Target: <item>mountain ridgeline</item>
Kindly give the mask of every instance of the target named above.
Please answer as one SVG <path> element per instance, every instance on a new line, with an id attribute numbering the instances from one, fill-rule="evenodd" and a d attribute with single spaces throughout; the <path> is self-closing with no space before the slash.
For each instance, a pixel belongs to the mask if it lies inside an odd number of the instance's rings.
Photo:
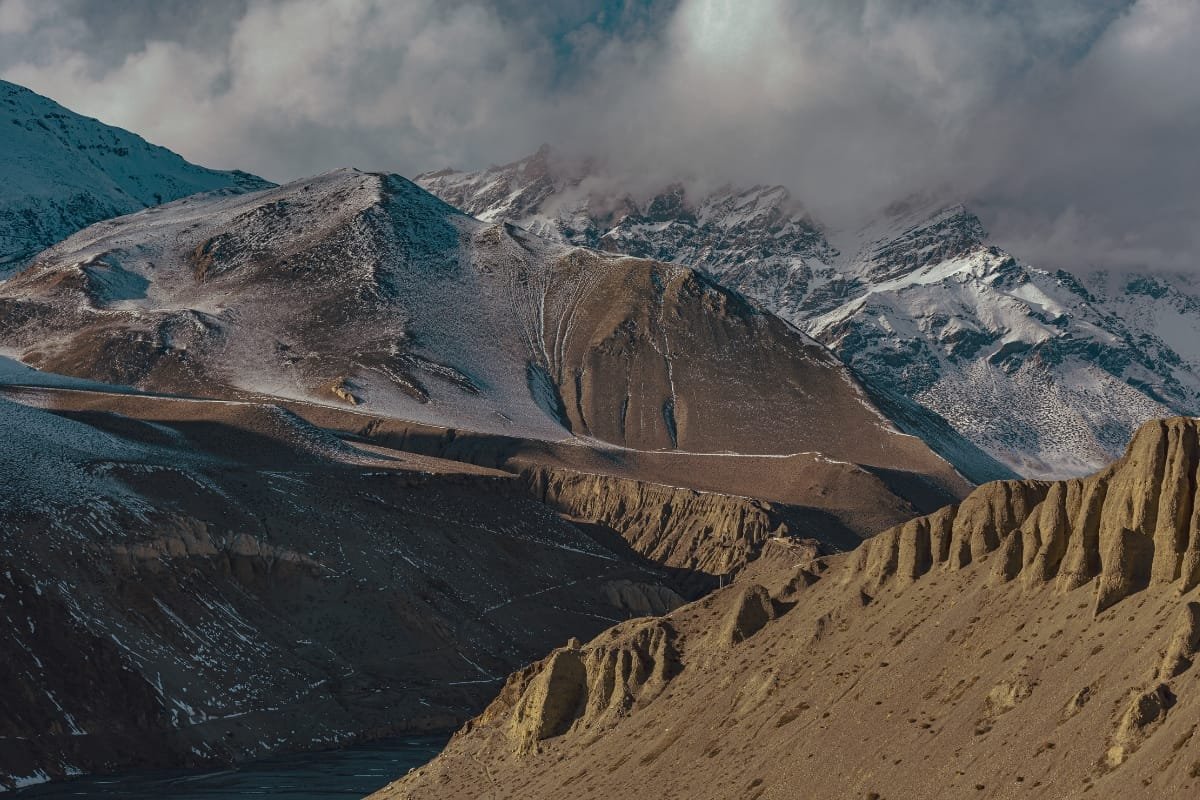
<path id="1" fill-rule="evenodd" d="M 256 193 L 191 198 L 93 226 L 41 254 L 25 271 L 0 286 L 0 342 L 40 369 L 142 389 L 214 398 L 273 397 L 359 409 L 367 413 L 492 435 L 551 441 L 576 440 L 600 448 L 726 455 L 786 455 L 808 452 L 880 469 L 915 473 L 951 495 L 966 487 L 947 462 L 893 426 L 835 357 L 791 326 L 688 268 L 550 243 L 515 227 L 477 222 L 400 177 L 344 170 Z"/>
<path id="2" fill-rule="evenodd" d="M 192 164 L 167 149 L 150 144 L 136 134 L 81 116 L 21 86 L 0 80 L 0 179 L 0 277 L 23 267 L 38 252 L 90 224 L 200 192 L 213 191 L 237 192 L 264 188 L 272 184 L 247 173 L 212 170 Z"/>
<path id="3" fill-rule="evenodd" d="M 829 347 L 865 382 L 874 399 L 908 432 L 922 437 L 976 482 L 1005 477 L 1069 478 L 1096 470 L 1120 454 L 1136 427 L 1152 417 L 1200 413 L 1200 286 L 1191 274 L 1096 273 L 1078 276 L 1049 265 L 1033 268 L 991 242 L 980 220 L 964 206 L 925 198 L 889 207 L 863 227 L 840 231 L 823 226 L 782 186 L 761 186 L 698 191 L 678 184 L 632 196 L 619 179 L 621 166 L 579 162 L 545 147 L 529 158 L 475 172 L 444 170 L 419 175 L 416 182 L 482 220 L 512 222 L 547 238 L 694 267 L 765 307 Z"/>

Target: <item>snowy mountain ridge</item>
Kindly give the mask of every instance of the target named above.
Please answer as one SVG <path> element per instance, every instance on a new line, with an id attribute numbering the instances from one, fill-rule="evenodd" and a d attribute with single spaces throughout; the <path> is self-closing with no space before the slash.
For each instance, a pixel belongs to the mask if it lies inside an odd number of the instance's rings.
<path id="1" fill-rule="evenodd" d="M 268 187 L 271 183 L 239 171 L 226 172 L 199 167 L 167 149 L 149 143 L 137 135 L 75 113 L 48 99 L 18 85 L 0 80 L 0 194 L 0 275 L 14 271 L 38 252 L 90 224 L 200 192 L 219 190 L 241 191 Z"/>
<path id="2" fill-rule="evenodd" d="M 547 147 L 527 159 L 474 173 L 449 170 L 419 175 L 417 182 L 457 207 L 484 219 L 509 221 L 562 241 L 694 266 L 763 305 L 829 347 L 864 379 L 878 400 L 901 411 L 916 404 L 938 415 L 969 441 L 1017 473 L 1033 477 L 1063 477 L 1092 471 L 1120 454 L 1133 430 L 1149 417 L 1200 412 L 1200 349 L 1191 343 L 1200 328 L 1200 286 L 1188 275 L 1097 274 L 1080 277 L 1061 270 L 1037 270 L 990 243 L 982 222 L 963 205 L 940 206 L 927 200 L 887 209 L 870 225 L 855 231 L 825 231 L 782 186 L 728 188 L 693 198 L 677 185 L 639 202 L 624 194 L 597 194 L 611 184 L 562 167 Z M 915 425 L 909 432 L 936 439 L 938 433 Z"/>
<path id="3" fill-rule="evenodd" d="M 259 192 L 194 196 L 91 226 L 39 254 L 28 268 L 0 285 L 0 344 L 21 361 L 49 371 L 145 389 L 206 397 L 256 395 L 356 407 L 394 419 L 547 442 L 576 438 L 635 450 L 763 454 L 818 451 L 833 458 L 903 470 L 911 462 L 956 483 L 947 464 L 892 426 L 841 362 L 806 335 L 687 267 L 578 248 L 534 236 L 519 228 L 476 220 L 398 176 L 342 169 Z"/>

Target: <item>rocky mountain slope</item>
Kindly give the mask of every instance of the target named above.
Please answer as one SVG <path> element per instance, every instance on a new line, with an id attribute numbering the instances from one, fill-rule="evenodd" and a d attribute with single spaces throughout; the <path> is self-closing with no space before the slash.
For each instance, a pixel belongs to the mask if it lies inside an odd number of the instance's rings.
<path id="1" fill-rule="evenodd" d="M 991 454 L 1012 453 L 1005 461 L 1020 474 L 1041 477 L 1078 475 L 1105 464 L 1126 445 L 1133 429 L 1149 418 L 1200 411 L 1200 360 L 1184 336 L 1168 336 L 1147 318 L 1161 302 L 1145 292 L 1146 277 L 1097 274 L 1080 278 L 1066 272 L 1034 269 L 986 242 L 979 220 L 959 207 L 908 227 L 896 238 L 868 245 L 851 272 L 851 297 L 834 309 L 814 309 L 804 328 L 831 347 L 869 383 L 887 393 L 913 399 L 948 420 L 959 432 Z M 1181 275 L 1154 280 L 1180 299 L 1178 314 L 1184 327 L 1200 326 L 1191 280 Z M 949 241 L 954 249 L 926 257 L 930 250 Z"/>
<path id="2" fill-rule="evenodd" d="M 910 476 L 944 502 L 965 491 L 967 483 L 917 439 L 901 434 L 866 396 L 858 382 L 829 352 L 782 321 L 687 268 L 564 246 L 512 227 L 478 222 L 399 177 L 342 170 L 273 189 L 230 197 L 194 197 L 92 226 L 39 255 L 27 270 L 0 285 L 0 343 L 29 364 L 49 371 L 155 391 L 221 398 L 264 396 L 331 405 L 372 415 L 498 437 L 568 443 L 607 452 L 609 462 L 630 453 L 658 452 L 713 459 L 734 474 L 744 459 L 762 456 L 841 461 L 892 476 Z"/>
<path id="3" fill-rule="evenodd" d="M 374 797 L 559 797 L 566 787 L 583 798 L 650 794 L 667 798 L 846 798 L 1187 797 L 1200 789 L 1200 738 L 1196 736 L 1200 645 L 1200 421 L 1176 418 L 1144 425 L 1119 461 L 1090 477 L 1066 481 L 1005 481 L 982 486 L 962 503 L 882 533 L 851 554 L 826 557 L 793 545 L 775 544 L 734 585 L 667 615 L 622 623 L 584 645 L 575 639 L 513 676 L 487 711 L 460 731 L 441 756 Z"/>
<path id="4" fill-rule="evenodd" d="M 417 182 L 455 205 L 485 220 L 507 220 L 545 236 L 598 248 L 695 266 L 729 287 L 757 301 L 827 345 L 856 371 L 891 415 L 979 480 L 1005 475 L 997 460 L 1022 476 L 1057 477 L 1082 474 L 1101 466 L 1120 453 L 1135 427 L 1151 417 L 1200 411 L 1200 358 L 1191 342 L 1200 326 L 1200 293 L 1188 276 L 1095 275 L 1086 277 L 1030 267 L 989 243 L 981 222 L 965 208 L 920 201 L 888 209 L 861 231 L 824 230 L 782 186 L 727 189 L 693 196 L 677 185 L 637 199 L 611 184 L 596 165 L 571 163 L 544 148 L 528 159 L 475 173 L 446 170 L 418 175 Z M 1163 319 L 1155 311 L 1169 299 L 1171 311 Z M 984 459 L 962 439 L 991 456 Z"/>
<path id="5" fill-rule="evenodd" d="M 222 764 L 286 749 L 325 747 L 391 731 L 445 729 L 480 708 L 506 673 L 566 636 L 593 633 L 621 618 L 668 610 L 682 602 L 672 577 L 616 539 L 564 521 L 509 473 L 339 439 L 276 405 L 162 398 L 79 389 L 7 387 L 0 402 L 2 496 L 0 500 L 0 642 L 0 787 L 113 769 Z"/>
<path id="6" fill-rule="evenodd" d="M 200 192 L 219 190 L 239 191 L 265 188 L 269 183 L 246 173 L 211 170 L 189 163 L 175 153 L 149 143 L 134 134 L 74 113 L 49 99 L 14 84 L 0 80 L 0 230 L 0 277 L 13 271 L 44 248 L 93 223 Z"/>
<path id="7" fill-rule="evenodd" d="M 815 536 L 836 549 L 850 548 L 882 522 L 897 523 L 965 494 L 969 484 L 919 440 L 898 432 L 843 365 L 793 327 L 685 267 L 574 248 L 466 216 L 400 177 L 343 170 L 260 192 L 201 194 L 93 225 L 49 249 L 0 286 L 0 420 L 7 424 L 0 552 L 5 607 L 0 784 L 10 785 L 118 768 L 226 763 L 278 750 L 330 745 L 396 730 L 447 729 L 479 710 L 508 671 L 570 636 L 587 636 L 620 619 L 665 611 L 739 572 L 771 543 Z"/>

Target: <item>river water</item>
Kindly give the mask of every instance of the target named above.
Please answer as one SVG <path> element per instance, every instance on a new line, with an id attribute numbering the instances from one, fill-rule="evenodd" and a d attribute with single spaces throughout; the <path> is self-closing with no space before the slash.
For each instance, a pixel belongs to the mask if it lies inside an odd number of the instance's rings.
<path id="1" fill-rule="evenodd" d="M 201 800 L 253 798 L 275 800 L 344 800 L 363 797 L 430 760 L 443 748 L 448 737 L 414 737 L 383 740 L 334 751 L 288 755 L 245 764 L 235 769 L 204 772 L 150 772 L 100 777 L 86 777 L 67 782 L 31 787 L 13 795 L 19 800 L 64 800 L 68 798 L 121 798 L 128 800 Z"/>

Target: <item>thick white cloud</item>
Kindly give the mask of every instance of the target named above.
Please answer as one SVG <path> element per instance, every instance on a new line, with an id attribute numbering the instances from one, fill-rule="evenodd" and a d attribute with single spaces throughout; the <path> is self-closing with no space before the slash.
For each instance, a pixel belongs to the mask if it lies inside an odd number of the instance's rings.
<path id="1" fill-rule="evenodd" d="M 541 42 L 521 39 L 486 6 L 419 0 L 397 3 L 367 0 L 297 0 L 285 3 L 253 3 L 237 21 L 228 40 L 210 46 L 151 38 L 108 70 L 98 70 L 84 43 L 75 42 L 51 56 L 6 65 L 4 77 L 42 92 L 76 110 L 131 129 L 205 164 L 242 167 L 282 180 L 346 164 L 388 169 L 412 169 L 416 164 L 475 158 L 485 149 L 506 139 L 511 153 L 527 146 L 530 116 L 541 105 L 536 66 Z"/>
<path id="2" fill-rule="evenodd" d="M 578 2 L 560 11 L 566 26 L 549 35 L 535 4 L 524 0 L 305 0 L 208 3 L 193 11 L 186 32 L 162 25 L 112 47 L 77 14 L 29 0 L 0 0 L 0 73 L 81 111 L 137 131 L 206 164 L 245 168 L 279 180 L 347 164 L 407 173 L 449 165 L 473 167 L 521 156 L 542 141 L 607 160 L 612 179 L 635 189 L 678 176 L 697 182 L 782 182 L 829 221 L 844 223 L 918 191 L 976 204 L 1002 241 L 1030 260 L 1050 266 L 1197 266 L 1200 164 L 1194 153 L 1200 130 L 1200 7 L 1194 0 L 805 0 L 658 0 L 649 11 L 633 0 L 605 17 L 588 17 Z M 90 0 L 55 0 L 82 9 Z"/>

